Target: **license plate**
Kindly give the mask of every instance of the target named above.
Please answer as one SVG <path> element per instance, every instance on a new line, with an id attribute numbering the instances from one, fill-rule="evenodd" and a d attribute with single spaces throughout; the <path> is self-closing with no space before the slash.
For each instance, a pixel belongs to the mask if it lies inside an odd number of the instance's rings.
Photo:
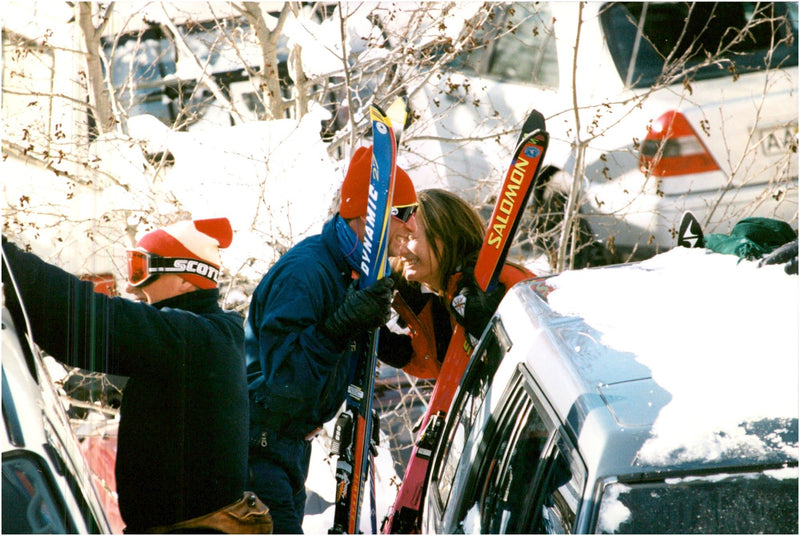
<path id="1" fill-rule="evenodd" d="M 791 125 L 759 130 L 761 143 L 760 144 L 765 155 L 769 156 L 785 154 L 790 151 L 797 152 L 797 123 Z"/>

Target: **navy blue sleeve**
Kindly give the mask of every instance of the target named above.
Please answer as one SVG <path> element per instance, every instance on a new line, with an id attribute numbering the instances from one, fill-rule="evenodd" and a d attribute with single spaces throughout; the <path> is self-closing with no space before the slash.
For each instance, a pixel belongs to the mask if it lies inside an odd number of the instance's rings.
<path id="1" fill-rule="evenodd" d="M 33 339 L 44 351 L 65 364 L 89 370 L 127 376 L 131 376 L 138 372 L 156 369 L 169 373 L 164 363 L 178 363 L 175 359 L 165 359 L 175 352 L 176 344 L 164 344 L 183 336 L 181 329 L 153 306 L 119 297 L 112 298 L 94 291 L 94 284 L 84 281 L 30 253 L 24 252 L 11 243 L 4 243 L 3 248 L 31 326 Z"/>
<path id="2" fill-rule="evenodd" d="M 345 380 L 335 376 L 346 374 L 343 360 L 349 353 L 338 348 L 318 327 L 342 300 L 345 289 L 341 276 L 306 258 L 295 258 L 275 265 L 256 290 L 245 327 L 245 341 L 250 389 L 258 391 L 259 402 L 270 410 L 287 416 L 317 411 L 326 401 L 335 402 L 326 390 L 327 386 L 344 384 Z"/>

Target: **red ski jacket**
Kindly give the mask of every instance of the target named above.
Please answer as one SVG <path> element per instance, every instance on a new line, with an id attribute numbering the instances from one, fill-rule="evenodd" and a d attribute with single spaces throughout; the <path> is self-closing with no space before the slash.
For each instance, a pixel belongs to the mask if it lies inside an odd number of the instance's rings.
<path id="1" fill-rule="evenodd" d="M 432 293 L 422 293 L 418 290 L 407 285 L 400 285 L 393 301 L 393 307 L 400 317 L 399 324 L 408 328 L 408 335 L 391 332 L 387 327 L 382 327 L 379 339 L 379 357 L 383 362 L 401 369 L 413 376 L 423 379 L 437 379 L 453 330 L 455 320 L 449 311 L 449 305 L 455 294 L 458 281 L 462 274 L 458 273 L 451 276 L 446 297 Z M 518 265 L 507 263 L 503 269 L 499 280 L 507 290 L 518 282 L 536 276 L 532 272 Z"/>

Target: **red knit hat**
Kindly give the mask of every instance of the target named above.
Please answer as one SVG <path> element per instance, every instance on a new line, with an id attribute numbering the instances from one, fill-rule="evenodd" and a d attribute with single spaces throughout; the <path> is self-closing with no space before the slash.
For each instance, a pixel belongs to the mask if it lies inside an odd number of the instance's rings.
<path id="1" fill-rule="evenodd" d="M 342 218 L 348 219 L 365 216 L 367 212 L 367 200 L 372 157 L 372 146 L 368 147 L 359 147 L 352 158 L 341 188 L 341 199 L 339 212 Z M 417 198 L 414 186 L 408 174 L 397 165 L 392 205 L 398 207 L 411 205 L 417 202 Z"/>
<path id="2" fill-rule="evenodd" d="M 216 287 L 221 265 L 219 249 L 228 247 L 232 243 L 233 231 L 228 218 L 209 219 L 179 222 L 161 229 L 154 230 L 143 236 L 137 244 L 137 248 L 164 257 L 199 260 L 203 263 L 186 263 L 186 273 L 175 274 L 200 288 L 209 289 Z"/>

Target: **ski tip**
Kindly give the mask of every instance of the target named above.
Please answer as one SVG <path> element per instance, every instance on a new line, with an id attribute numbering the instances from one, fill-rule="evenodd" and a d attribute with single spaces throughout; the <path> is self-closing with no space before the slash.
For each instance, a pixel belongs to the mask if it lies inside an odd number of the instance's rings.
<path id="1" fill-rule="evenodd" d="M 680 247 L 694 248 L 703 247 L 703 233 L 701 225 L 691 211 L 685 211 L 682 217 L 679 229 L 677 245 Z"/>
<path id="2" fill-rule="evenodd" d="M 385 115 L 392 121 L 393 126 L 397 126 L 401 127 L 405 126 L 406 119 L 408 114 L 406 101 L 402 97 L 398 97 L 388 108 Z"/>
<path id="3" fill-rule="evenodd" d="M 386 114 L 382 108 L 378 105 L 374 103 L 370 104 L 369 109 L 369 110 L 371 114 L 372 114 L 376 113 L 382 116 L 386 116 Z"/>
<path id="4" fill-rule="evenodd" d="M 546 131 L 545 117 L 537 110 L 533 109 L 529 114 L 521 128 L 522 135 L 525 135 L 536 130 Z"/>
<path id="5" fill-rule="evenodd" d="M 514 154 L 518 156 L 523 149 L 527 157 L 534 158 L 543 157 L 549 144 L 549 132 L 538 128 L 526 133 L 524 131 L 518 139 Z"/>

